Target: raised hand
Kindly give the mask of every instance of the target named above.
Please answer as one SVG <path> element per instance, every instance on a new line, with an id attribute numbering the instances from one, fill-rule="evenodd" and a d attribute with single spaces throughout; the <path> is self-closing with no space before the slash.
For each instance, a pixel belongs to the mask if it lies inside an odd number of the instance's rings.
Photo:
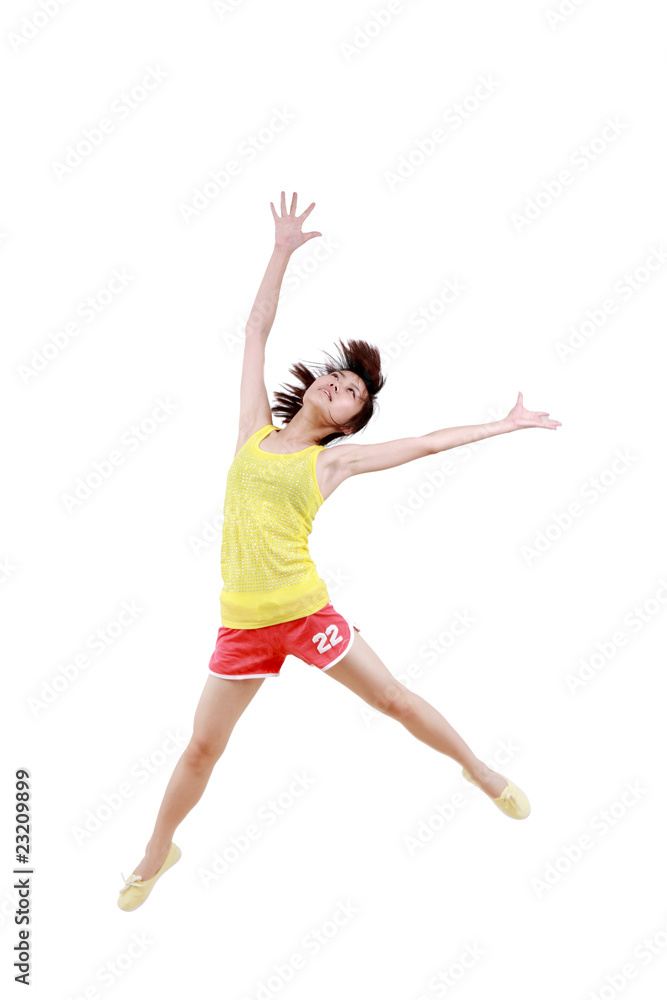
<path id="1" fill-rule="evenodd" d="M 281 191 L 281 216 L 277 214 L 272 201 L 270 204 L 275 223 L 275 245 L 288 250 L 290 253 L 309 240 L 323 234 L 319 232 L 302 233 L 301 228 L 304 221 L 315 206 L 314 202 L 299 216 L 295 215 L 297 195 L 294 191 L 289 213 L 286 212 L 285 192 Z"/>
<path id="2" fill-rule="evenodd" d="M 548 412 L 542 411 L 532 411 L 526 410 L 523 406 L 523 397 L 521 392 L 519 392 L 517 401 L 514 406 L 505 419 L 510 423 L 513 429 L 519 429 L 531 427 L 536 427 L 552 429 L 557 429 L 558 426 L 562 426 L 561 422 L 549 418 Z"/>

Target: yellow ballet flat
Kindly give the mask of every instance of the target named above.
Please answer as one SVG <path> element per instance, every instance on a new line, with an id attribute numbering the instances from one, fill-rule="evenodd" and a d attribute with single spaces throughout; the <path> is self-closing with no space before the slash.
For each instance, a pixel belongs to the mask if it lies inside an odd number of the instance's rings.
<path id="1" fill-rule="evenodd" d="M 505 778 L 507 785 L 499 797 L 491 799 L 504 814 L 513 819 L 524 819 L 530 814 L 531 808 L 527 797 L 524 792 L 509 779 Z M 465 779 L 477 787 L 481 787 L 472 778 L 468 771 L 463 767 L 462 772 Z"/>
<path id="2" fill-rule="evenodd" d="M 163 865 L 153 877 L 144 882 L 141 877 L 133 873 L 127 878 L 121 873 L 125 883 L 119 894 L 118 905 L 122 910 L 128 911 L 135 910 L 145 901 L 159 878 L 180 859 L 182 851 L 172 842 Z"/>

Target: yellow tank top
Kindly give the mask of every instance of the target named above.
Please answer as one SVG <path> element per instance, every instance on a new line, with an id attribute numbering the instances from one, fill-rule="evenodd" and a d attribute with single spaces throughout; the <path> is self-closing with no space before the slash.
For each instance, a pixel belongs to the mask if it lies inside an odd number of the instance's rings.
<path id="1" fill-rule="evenodd" d="M 276 428 L 271 423 L 253 434 L 234 457 L 227 474 L 221 557 L 223 586 L 220 597 L 222 625 L 231 628 L 257 628 L 305 617 L 329 604 L 327 585 L 318 575 L 307 546 L 313 520 L 323 500 L 316 478 L 315 467 L 317 456 L 324 446 L 314 445 L 293 454 L 274 454 L 260 450 L 259 442 Z"/>

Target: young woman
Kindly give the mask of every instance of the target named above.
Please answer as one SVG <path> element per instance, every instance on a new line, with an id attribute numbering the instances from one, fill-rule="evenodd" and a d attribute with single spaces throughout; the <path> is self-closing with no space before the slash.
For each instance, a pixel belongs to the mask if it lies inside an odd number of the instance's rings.
<path id="1" fill-rule="evenodd" d="M 513 782 L 486 766 L 434 707 L 398 681 L 353 626 L 329 601 L 326 584 L 319 576 L 306 547 L 313 519 L 322 503 L 350 476 L 387 469 L 480 439 L 529 427 L 556 429 L 561 422 L 523 408 L 522 393 L 505 419 L 484 424 L 441 429 L 428 434 L 369 445 L 343 444 L 328 449 L 327 444 L 363 429 L 375 411 L 376 396 L 384 384 L 378 348 L 360 339 L 342 343 L 339 360 L 330 359 L 319 376 L 300 362 L 289 370 L 302 382 L 274 395 L 279 404 L 271 408 L 264 383 L 265 344 L 275 317 L 281 283 L 292 252 L 321 233 L 300 231 L 315 202 L 297 217 L 295 192 L 288 213 L 282 191 L 280 216 L 270 202 L 275 224 L 275 246 L 247 323 L 241 386 L 239 435 L 226 486 L 222 548 L 221 621 L 207 679 L 195 713 L 192 738 L 177 763 L 165 793 L 145 855 L 121 888 L 117 905 L 131 911 L 143 903 L 158 880 L 180 857 L 181 851 L 171 840 L 176 829 L 200 798 L 238 720 L 267 677 L 277 677 L 286 656 L 291 653 L 352 690 L 370 705 L 400 722 L 415 737 L 461 764 L 465 778 L 483 790 L 507 817 L 525 819 L 531 810 L 526 796 Z M 273 415 L 285 417 L 283 428 L 272 425 Z"/>

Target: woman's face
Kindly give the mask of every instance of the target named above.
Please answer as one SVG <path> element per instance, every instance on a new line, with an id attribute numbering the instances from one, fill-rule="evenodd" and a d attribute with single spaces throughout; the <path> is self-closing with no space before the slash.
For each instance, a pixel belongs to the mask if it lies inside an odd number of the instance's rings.
<path id="1" fill-rule="evenodd" d="M 347 424 L 361 411 L 364 402 L 368 397 L 368 391 L 362 379 L 351 371 L 341 370 L 317 378 L 307 390 L 315 406 L 321 407 L 322 412 L 338 424 Z"/>

